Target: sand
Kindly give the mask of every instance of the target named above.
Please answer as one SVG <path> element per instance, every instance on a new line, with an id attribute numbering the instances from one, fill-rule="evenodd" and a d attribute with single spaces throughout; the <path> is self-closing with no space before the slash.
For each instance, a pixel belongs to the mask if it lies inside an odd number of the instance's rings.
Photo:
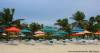
<path id="1" fill-rule="evenodd" d="M 0 44 L 0 53 L 96 53 L 100 53 L 100 45 L 75 45 L 70 43 L 66 45 L 45 45 L 41 44 L 29 45 L 22 44 L 16 45 L 12 45 Z M 82 52 L 82 51 L 83 51 L 84 52 Z"/>

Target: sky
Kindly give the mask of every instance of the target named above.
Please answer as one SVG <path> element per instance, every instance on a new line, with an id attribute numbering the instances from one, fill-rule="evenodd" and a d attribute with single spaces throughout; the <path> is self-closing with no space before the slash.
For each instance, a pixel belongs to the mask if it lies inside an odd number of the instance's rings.
<path id="1" fill-rule="evenodd" d="M 73 21 L 73 20 L 69 18 L 72 17 L 72 13 L 73 14 L 77 11 L 79 10 L 84 12 L 86 16 L 85 19 L 87 19 L 91 16 L 95 16 L 99 14 L 100 14 L 100 0 L 0 0 L 0 10 L 2 10 L 4 8 L 13 8 L 17 9 L 15 11 L 14 19 L 23 18 L 26 20 L 22 21 L 23 22 L 27 23 L 36 22 L 46 25 L 53 26 L 56 21 L 56 20 L 61 19 L 65 17 L 69 19 L 69 23 L 72 23 Z"/>

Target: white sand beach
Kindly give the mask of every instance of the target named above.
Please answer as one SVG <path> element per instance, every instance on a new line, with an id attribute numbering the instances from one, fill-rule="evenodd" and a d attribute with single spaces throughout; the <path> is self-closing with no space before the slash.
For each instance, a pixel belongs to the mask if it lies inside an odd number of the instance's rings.
<path id="1" fill-rule="evenodd" d="M 83 53 L 83 52 L 80 51 L 84 51 L 84 53 L 100 53 L 100 45 L 72 45 L 72 44 L 68 44 L 68 45 L 43 45 L 43 44 L 35 44 L 35 45 L 25 45 L 25 44 L 19 44 L 19 45 L 6 45 L 6 44 L 0 44 L 0 53 Z M 79 51 L 79 52 L 75 52 L 75 51 Z M 74 51 L 74 52 L 73 51 Z M 88 51 L 88 52 L 87 52 Z M 90 52 L 89 51 L 90 51 Z M 91 52 L 92 51 L 92 52 Z"/>

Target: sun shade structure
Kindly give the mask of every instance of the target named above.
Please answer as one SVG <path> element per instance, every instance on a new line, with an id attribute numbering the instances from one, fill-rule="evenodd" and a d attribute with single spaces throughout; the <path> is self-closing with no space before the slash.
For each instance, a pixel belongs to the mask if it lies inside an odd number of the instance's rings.
<path id="1" fill-rule="evenodd" d="M 65 36 L 63 35 L 68 34 L 68 32 L 60 31 L 57 32 L 56 33 L 55 31 L 54 36 Z"/>
<path id="2" fill-rule="evenodd" d="M 86 30 L 80 33 L 86 34 L 93 33 L 91 32 L 90 32 Z"/>
<path id="3" fill-rule="evenodd" d="M 5 31 L 10 32 L 20 32 L 20 29 L 15 27 L 10 27 L 6 29 L 5 30 Z"/>
<path id="4" fill-rule="evenodd" d="M 72 29 L 72 32 L 77 32 L 75 33 L 80 32 L 84 31 L 85 30 L 78 27 L 76 27 Z"/>
<path id="5" fill-rule="evenodd" d="M 21 32 L 32 32 L 30 30 L 26 29 L 22 29 Z"/>
<path id="6" fill-rule="evenodd" d="M 85 31 L 76 33 L 70 34 L 68 35 L 71 36 L 80 36 L 86 34 L 88 34 L 93 33 L 86 30 Z"/>
<path id="7" fill-rule="evenodd" d="M 71 34 L 67 34 L 70 36 L 80 36 L 82 34 L 78 34 L 75 33 Z"/>
<path id="8" fill-rule="evenodd" d="M 85 34 L 84 32 L 80 32 L 76 33 L 68 34 L 70 36 L 79 36 Z"/>
<path id="9" fill-rule="evenodd" d="M 100 31 L 99 31 L 94 34 L 100 35 Z"/>
<path id="10" fill-rule="evenodd" d="M 53 33 L 57 31 L 57 29 L 53 27 L 46 26 L 42 29 L 40 29 L 44 32 L 46 32 Z"/>
<path id="11" fill-rule="evenodd" d="M 79 32 L 75 34 L 81 34 L 79 35 L 85 34 L 83 32 Z"/>
<path id="12" fill-rule="evenodd" d="M 45 35 L 45 33 L 41 31 L 37 31 L 36 30 L 35 35 Z"/>

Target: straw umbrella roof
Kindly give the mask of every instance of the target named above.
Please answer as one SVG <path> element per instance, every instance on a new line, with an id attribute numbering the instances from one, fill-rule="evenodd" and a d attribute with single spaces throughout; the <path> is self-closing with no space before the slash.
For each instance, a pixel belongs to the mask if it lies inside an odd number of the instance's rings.
<path id="1" fill-rule="evenodd" d="M 88 31 L 86 29 L 85 31 L 77 33 L 75 34 L 86 34 L 93 33 Z"/>
<path id="2" fill-rule="evenodd" d="M 41 31 L 36 31 L 34 36 L 37 37 L 41 37 L 45 36 L 45 33 Z"/>
<path id="3" fill-rule="evenodd" d="M 38 35 L 45 35 L 45 33 L 41 31 L 36 31 L 35 34 Z"/>
<path id="4" fill-rule="evenodd" d="M 88 33 L 93 33 L 91 32 L 90 32 L 86 30 L 82 32 L 85 34 Z"/>
<path id="5" fill-rule="evenodd" d="M 82 32 L 78 32 L 80 33 L 75 33 L 78 34 L 85 34 Z"/>

